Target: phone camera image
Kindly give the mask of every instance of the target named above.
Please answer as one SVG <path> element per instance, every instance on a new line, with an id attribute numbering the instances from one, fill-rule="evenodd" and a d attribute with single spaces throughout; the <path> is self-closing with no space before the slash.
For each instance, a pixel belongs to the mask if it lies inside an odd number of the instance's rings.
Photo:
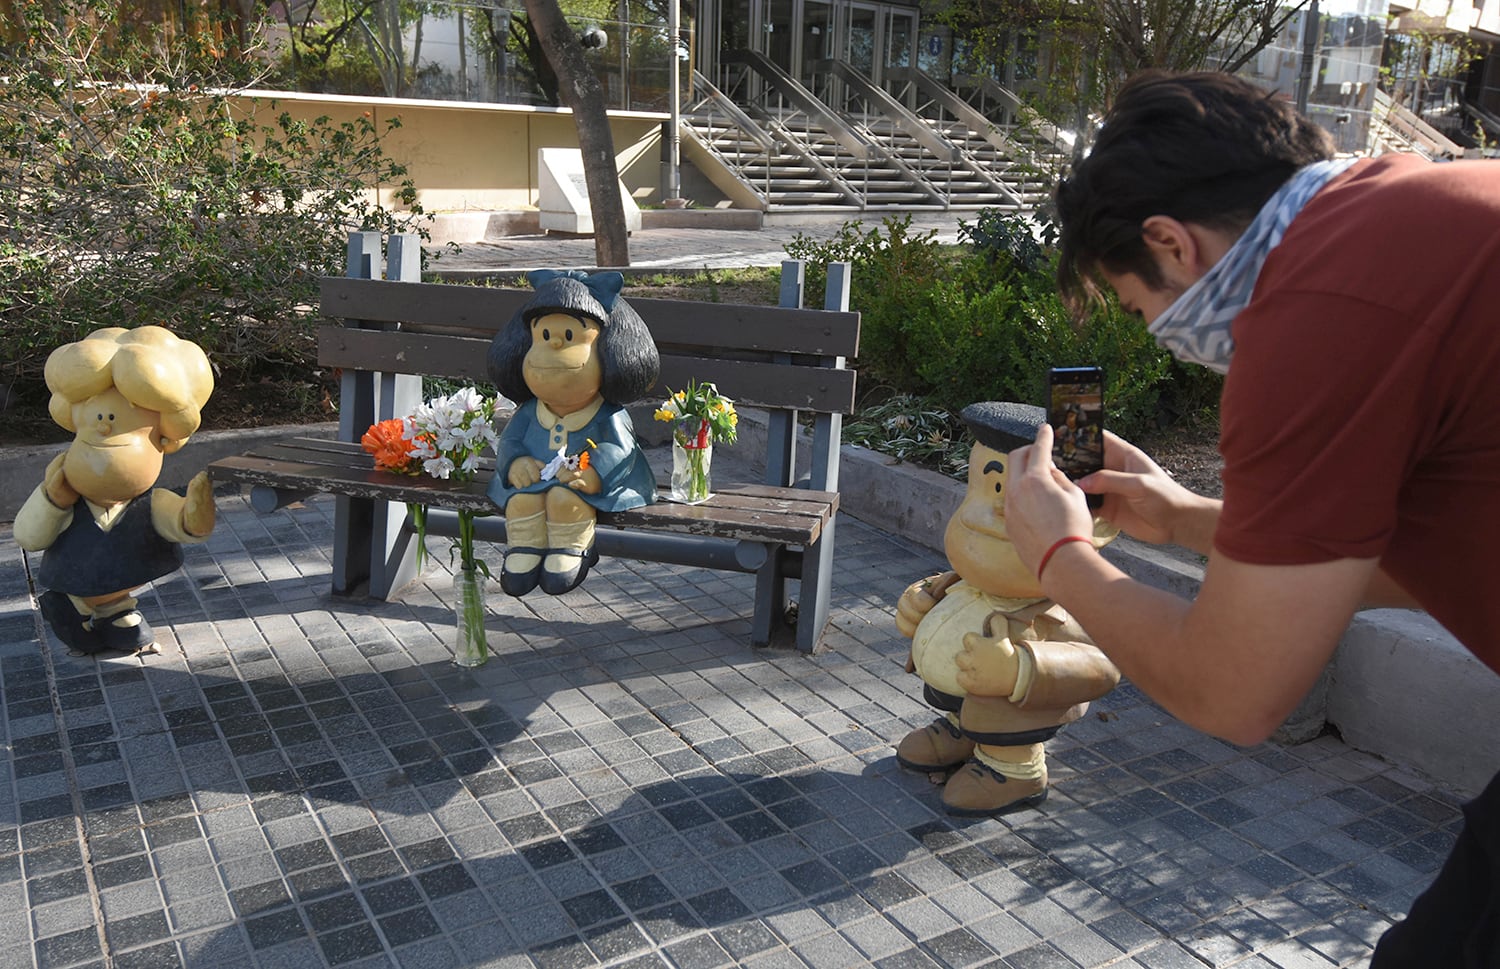
<path id="1" fill-rule="evenodd" d="M 1104 409 L 1102 372 L 1097 368 L 1059 368 L 1051 371 L 1048 419 L 1054 433 L 1053 461 L 1066 476 L 1074 480 L 1102 469 L 1104 440 Z"/>

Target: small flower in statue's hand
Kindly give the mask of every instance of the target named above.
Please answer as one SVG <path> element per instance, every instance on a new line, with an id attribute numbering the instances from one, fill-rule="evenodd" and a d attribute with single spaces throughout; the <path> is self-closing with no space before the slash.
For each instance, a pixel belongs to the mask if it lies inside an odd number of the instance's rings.
<path id="1" fill-rule="evenodd" d="M 402 419 L 389 419 L 374 424 L 363 435 L 361 440 L 362 448 L 373 456 L 376 470 L 415 474 L 416 469 L 410 455 L 411 443 L 404 435 L 404 423 Z"/>
<path id="2" fill-rule="evenodd" d="M 590 453 L 587 448 L 572 456 L 567 455 L 565 447 L 560 447 L 554 456 L 542 469 L 540 473 L 540 480 L 552 480 L 563 469 L 580 472 L 587 470 L 590 465 Z M 598 447 L 592 439 L 588 439 L 588 446 L 593 447 Z"/>

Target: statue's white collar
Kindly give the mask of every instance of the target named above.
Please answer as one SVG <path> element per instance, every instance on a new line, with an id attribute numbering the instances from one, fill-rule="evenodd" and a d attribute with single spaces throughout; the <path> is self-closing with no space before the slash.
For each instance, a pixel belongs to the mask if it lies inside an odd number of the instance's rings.
<path id="1" fill-rule="evenodd" d="M 559 416 L 540 400 L 537 401 L 536 415 L 538 424 L 550 429 L 559 423 L 570 433 L 579 431 L 591 422 L 603 404 L 603 397 L 596 396 L 590 404 L 567 415 Z"/>

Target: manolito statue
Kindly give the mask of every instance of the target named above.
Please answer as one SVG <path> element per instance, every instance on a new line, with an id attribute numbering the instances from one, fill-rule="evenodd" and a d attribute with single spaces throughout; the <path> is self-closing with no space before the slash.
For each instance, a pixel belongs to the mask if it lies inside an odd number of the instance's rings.
<path id="1" fill-rule="evenodd" d="M 1031 443 L 1046 413 L 1038 406 L 988 402 L 968 406 L 961 416 L 976 438 L 970 455 L 966 494 L 945 530 L 944 548 L 952 570 L 911 584 L 898 601 L 897 626 L 912 642 L 908 671 L 917 673 L 924 683 L 924 699 L 941 714 L 936 721 L 907 735 L 897 747 L 898 761 L 905 767 L 944 778 L 942 801 L 948 813 L 960 816 L 989 816 L 1040 804 L 1049 786 L 1043 743 L 1085 713 L 1089 702 L 1112 690 L 1120 674 L 1071 616 L 1042 595 L 1038 578 L 1022 564 L 1007 536 L 1004 501 L 1009 450 Z M 1094 540 L 1096 548 L 1112 540 L 1116 530 L 1096 518 Z"/>

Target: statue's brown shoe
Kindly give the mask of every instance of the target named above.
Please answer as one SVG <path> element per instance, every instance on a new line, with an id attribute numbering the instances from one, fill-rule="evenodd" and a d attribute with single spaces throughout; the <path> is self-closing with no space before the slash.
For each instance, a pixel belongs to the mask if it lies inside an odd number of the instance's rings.
<path id="1" fill-rule="evenodd" d="M 993 816 L 1038 805 L 1047 797 L 1047 780 L 1045 776 L 1031 781 L 1005 777 L 977 760 L 970 761 L 950 777 L 944 786 L 942 798 L 947 814 L 969 817 Z"/>
<path id="2" fill-rule="evenodd" d="M 898 762 L 909 769 L 925 772 L 947 771 L 962 764 L 972 756 L 975 748 L 975 742 L 965 737 L 944 717 L 926 726 L 912 731 L 898 744 L 896 751 Z"/>

